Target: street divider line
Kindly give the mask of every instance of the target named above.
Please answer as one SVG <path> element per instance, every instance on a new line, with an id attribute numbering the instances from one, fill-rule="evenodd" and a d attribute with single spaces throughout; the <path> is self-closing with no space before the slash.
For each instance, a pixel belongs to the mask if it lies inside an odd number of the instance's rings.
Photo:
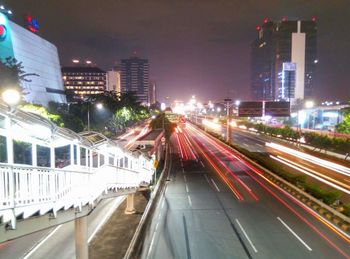
<path id="1" fill-rule="evenodd" d="M 279 217 L 276 218 L 293 234 L 309 251 L 313 251 L 312 250 L 306 243 L 306 242 L 301 239 L 287 224 Z"/>
<path id="2" fill-rule="evenodd" d="M 189 204 L 192 208 L 192 202 L 190 196 L 190 195 L 187 196 Z"/>
<path id="3" fill-rule="evenodd" d="M 125 200 L 126 196 L 120 196 L 122 197 L 117 197 L 113 204 L 106 214 L 105 216 L 100 222 L 88 239 L 88 244 L 93 239 L 96 234 L 100 229 L 106 222 L 111 216 L 117 207 Z"/>
<path id="4" fill-rule="evenodd" d="M 219 193 L 220 191 L 220 190 L 214 180 L 211 178 L 211 180 L 213 184 L 217 190 Z"/>
<path id="5" fill-rule="evenodd" d="M 185 184 L 186 191 L 188 194 L 189 191 L 188 186 L 189 185 Z"/>
<path id="6" fill-rule="evenodd" d="M 251 246 L 255 253 L 259 252 L 258 251 L 249 237 L 246 232 L 243 228 L 238 219 L 236 218 L 235 220 L 238 225 L 246 238 Z"/>
<path id="7" fill-rule="evenodd" d="M 43 239 L 36 245 L 30 250 L 30 252 L 26 254 L 23 258 L 23 259 L 27 259 L 37 250 L 53 235 L 63 226 L 61 225 L 58 226 L 53 230 Z"/>

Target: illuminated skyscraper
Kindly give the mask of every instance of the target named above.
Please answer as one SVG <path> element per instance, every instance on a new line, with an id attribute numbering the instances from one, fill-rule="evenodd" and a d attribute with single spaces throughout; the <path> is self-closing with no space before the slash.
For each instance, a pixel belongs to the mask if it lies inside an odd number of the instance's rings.
<path id="1" fill-rule="evenodd" d="M 132 57 L 128 59 L 121 59 L 121 93 L 131 92 L 135 93 L 138 101 L 139 102 L 144 105 L 147 105 L 149 101 L 149 63 L 147 59 L 141 59 L 136 57 Z"/>
<path id="2" fill-rule="evenodd" d="M 317 54 L 317 29 L 316 18 L 309 21 L 289 21 L 284 19 L 281 21 L 275 22 L 265 19 L 263 25 L 257 27 L 257 39 L 254 40 L 251 46 L 251 85 L 252 99 L 257 100 L 291 100 L 307 98 L 311 96 L 314 82 L 316 64 L 318 63 Z"/>

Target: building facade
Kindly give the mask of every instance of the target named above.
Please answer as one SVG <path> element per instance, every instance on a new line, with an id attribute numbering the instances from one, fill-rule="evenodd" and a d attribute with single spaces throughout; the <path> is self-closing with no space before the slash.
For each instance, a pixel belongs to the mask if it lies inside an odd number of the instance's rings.
<path id="1" fill-rule="evenodd" d="M 144 105 L 149 105 L 149 63 L 147 59 L 141 59 L 136 57 L 132 57 L 128 59 L 122 59 L 121 64 L 121 92 L 124 93 L 129 92 L 133 92 L 137 98 L 137 101 Z"/>
<path id="2" fill-rule="evenodd" d="M 119 94 L 121 93 L 121 71 L 118 69 L 114 69 L 110 71 L 107 71 L 107 85 L 106 90 L 112 92 Z"/>
<path id="3" fill-rule="evenodd" d="M 317 55 L 317 24 L 315 19 L 304 21 L 297 20 L 295 21 L 284 20 L 275 22 L 265 19 L 263 25 L 257 27 L 257 38 L 251 43 L 251 93 L 253 100 L 258 100 L 277 101 L 281 100 L 288 101 L 293 101 L 297 99 L 303 99 L 311 97 L 314 84 L 316 66 L 318 62 Z"/>
<path id="4" fill-rule="evenodd" d="M 150 105 L 155 104 L 157 100 L 156 93 L 156 83 L 155 81 L 151 81 L 149 85 L 149 99 L 148 101 Z"/>
<path id="5" fill-rule="evenodd" d="M 63 86 L 58 52 L 56 46 L 36 34 L 21 26 L 9 20 L 6 15 L 0 13 L 0 58 L 3 62 L 7 57 L 15 58 L 17 61 L 22 63 L 23 71 L 28 74 L 33 74 L 27 77 L 28 81 L 22 82 L 24 100 L 27 102 L 47 106 L 50 101 L 61 103 L 66 103 L 66 98 Z"/>
<path id="6" fill-rule="evenodd" d="M 83 100 L 89 97 L 99 94 L 103 94 L 106 90 L 107 73 L 101 69 L 97 67 L 81 66 L 72 66 L 70 67 L 62 67 L 62 73 L 64 85 L 66 92 L 68 101 L 73 102 L 79 100 Z"/>

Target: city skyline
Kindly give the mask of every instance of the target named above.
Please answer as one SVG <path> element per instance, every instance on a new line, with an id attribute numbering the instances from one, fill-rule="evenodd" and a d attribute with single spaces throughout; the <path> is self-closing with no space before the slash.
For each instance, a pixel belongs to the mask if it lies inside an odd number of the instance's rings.
<path id="1" fill-rule="evenodd" d="M 98 66 L 108 70 L 113 66 L 114 62 L 128 57 L 135 51 L 142 57 L 149 58 L 151 66 L 150 77 L 157 80 L 159 100 L 164 100 L 166 96 L 174 96 L 174 98 L 185 99 L 194 94 L 204 99 L 219 99 L 227 96 L 248 99 L 250 92 L 250 43 L 255 39 L 255 28 L 266 17 L 272 20 L 277 20 L 283 17 L 290 19 L 307 19 L 317 17 L 319 35 L 318 46 L 318 65 L 314 96 L 319 100 L 346 100 L 349 95 L 347 70 L 347 64 L 349 36 L 346 32 L 346 26 L 349 22 L 346 12 L 346 1 L 339 1 L 335 4 L 324 1 L 313 1 L 292 3 L 288 1 L 255 3 L 244 3 L 224 1 L 213 3 L 206 1 L 200 3 L 193 2 L 163 3 L 156 1 L 147 4 L 140 2 L 121 2 L 107 1 L 99 5 L 96 11 L 93 4 L 89 5 L 87 1 L 82 1 L 53 3 L 48 7 L 44 1 L 14 3 L 10 1 L 1 2 L 13 10 L 15 21 L 21 19 L 23 13 L 29 13 L 38 19 L 40 26 L 40 35 L 57 45 L 62 65 L 67 65 L 73 56 L 77 56 L 95 61 Z M 73 13 L 75 10 L 84 8 L 84 12 Z M 134 15 L 130 16 L 131 11 Z"/>

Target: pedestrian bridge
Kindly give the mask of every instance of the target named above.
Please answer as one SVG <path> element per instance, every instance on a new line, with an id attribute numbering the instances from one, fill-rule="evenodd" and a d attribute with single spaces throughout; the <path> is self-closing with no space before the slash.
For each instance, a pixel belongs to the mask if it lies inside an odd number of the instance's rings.
<path id="1" fill-rule="evenodd" d="M 77 134 L 70 130 L 56 126 L 50 121 L 38 115 L 17 109 L 11 110 L 0 102 L 0 242 L 8 240 L 69 221 L 81 218 L 89 214 L 101 199 L 136 192 L 138 188 L 149 184 L 153 174 L 153 160 L 141 154 L 136 156 L 120 147 L 102 134 L 94 132 L 84 132 Z"/>

